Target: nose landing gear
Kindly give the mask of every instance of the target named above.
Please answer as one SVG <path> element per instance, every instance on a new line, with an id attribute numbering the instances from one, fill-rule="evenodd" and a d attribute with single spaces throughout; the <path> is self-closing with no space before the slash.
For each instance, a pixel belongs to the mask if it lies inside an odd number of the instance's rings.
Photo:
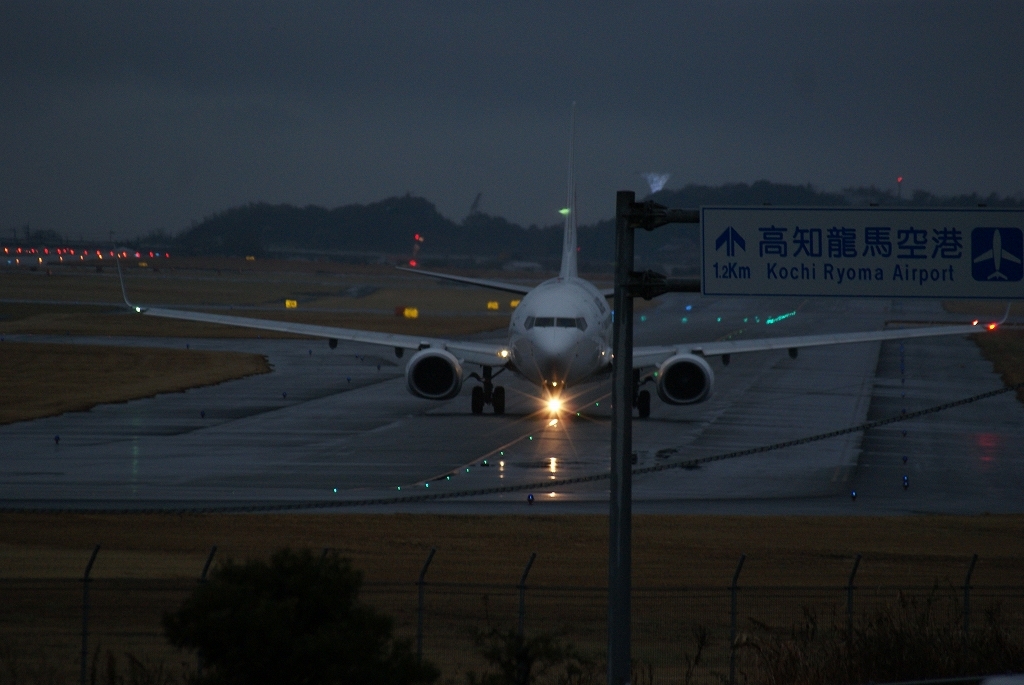
<path id="1" fill-rule="evenodd" d="M 482 377 L 473 372 L 470 377 L 481 381 L 483 385 L 474 387 L 471 396 L 471 410 L 473 414 L 482 414 L 485 405 L 490 404 L 497 416 L 505 413 L 505 389 L 501 386 L 494 386 L 493 381 L 494 376 L 492 367 L 484 366 Z"/>

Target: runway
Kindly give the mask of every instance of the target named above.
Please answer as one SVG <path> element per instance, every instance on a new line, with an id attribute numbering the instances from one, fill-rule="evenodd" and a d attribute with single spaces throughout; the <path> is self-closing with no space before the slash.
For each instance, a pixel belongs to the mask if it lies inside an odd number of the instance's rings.
<path id="1" fill-rule="evenodd" d="M 456 399 L 440 403 L 417 399 L 406 392 L 402 366 L 391 350 L 343 343 L 331 351 L 325 341 L 238 339 L 76 338 L 8 335 L 6 339 L 247 351 L 267 355 L 274 373 L 197 389 L 0 427 L 0 503 L 4 508 L 157 509 L 337 502 L 341 511 L 601 513 L 607 511 L 607 479 L 553 488 L 548 483 L 606 473 L 609 465 L 609 382 L 592 384 L 573 394 L 572 411 L 554 423 L 539 409 L 539 391 L 505 373 L 498 379 L 509 391 L 506 416 L 473 416 L 469 409 L 470 380 Z M 1019 512 L 1024 509 L 1023 406 L 1009 393 L 937 414 L 867 431 L 686 469 L 674 469 L 638 476 L 633 483 L 636 512 L 846 514 Z M 675 408 L 654 399 L 650 420 L 633 422 L 638 469 L 792 440 L 955 400 L 1003 386 L 972 341 L 948 338 L 806 349 L 794 361 L 784 351 L 735 355 L 727 367 L 715 360 L 716 392 L 707 403 Z M 954 320 L 933 302 L 724 298 L 672 295 L 635 318 L 637 344 L 881 328 L 887 320 Z M 411 504 L 346 505 L 354 501 L 492 489 L 512 485 L 525 490 Z"/>

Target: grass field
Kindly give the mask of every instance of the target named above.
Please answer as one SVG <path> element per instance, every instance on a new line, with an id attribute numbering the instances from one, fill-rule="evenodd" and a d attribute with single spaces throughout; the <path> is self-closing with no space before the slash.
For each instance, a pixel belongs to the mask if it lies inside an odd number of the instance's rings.
<path id="1" fill-rule="evenodd" d="M 373 583 L 414 581 L 431 546 L 439 549 L 429 572 L 433 581 L 515 583 L 531 551 L 539 554 L 529 577 L 534 584 L 602 586 L 606 583 L 607 519 L 602 516 L 473 516 L 321 514 L 273 515 L 114 515 L 55 513 L 0 513 L 0 577 L 79 578 L 92 546 L 104 545 L 93 574 L 109 578 L 168 578 L 197 576 L 211 545 L 218 545 L 218 557 L 261 558 L 282 547 L 334 548 L 354 562 Z M 749 556 L 742 575 L 748 585 L 828 585 L 845 583 L 855 553 L 864 556 L 857 579 L 866 585 L 961 583 L 971 553 L 981 555 L 973 580 L 978 585 L 1023 584 L 1020 569 L 1024 564 L 1024 516 L 858 518 L 823 517 L 636 516 L 634 520 L 634 583 L 639 586 L 727 586 L 741 553 Z"/>
<path id="2" fill-rule="evenodd" d="M 84 411 L 102 403 L 119 402 L 218 383 L 254 374 L 271 372 L 270 366 L 262 355 L 237 353 L 59 344 L 6 342 L 0 342 L 0 357 L 3 361 L 0 371 L 4 389 L 0 396 L 0 424 L 57 415 L 70 411 Z"/>
<path id="3" fill-rule="evenodd" d="M 1003 329 L 991 334 L 972 336 L 986 358 L 993 363 L 994 371 L 1000 374 L 1004 382 L 1008 386 L 1024 383 L 1024 331 Z M 1024 402 L 1024 388 L 1018 388 L 1017 393 L 1017 398 Z"/>
<path id="4" fill-rule="evenodd" d="M 193 587 L 211 545 L 218 544 L 217 558 L 264 558 L 280 547 L 334 548 L 365 572 L 364 600 L 394 617 L 399 636 L 413 637 L 416 624 L 416 578 L 431 547 L 438 549 L 427 576 L 425 655 L 443 668 L 444 682 L 463 682 L 463 672 L 483 666 L 473 650 L 472 630 L 515 625 L 518 593 L 513 589 L 531 552 L 537 552 L 526 601 L 528 634 L 559 633 L 599 662 L 604 646 L 605 598 L 598 589 L 607 583 L 607 518 L 600 516 L 462 516 L 329 514 L 289 515 L 124 515 L 0 513 L 0 646 L 6 638 L 46 654 L 48 662 L 70 678 L 75 672 L 81 612 L 81 575 L 93 545 L 102 544 L 93 572 L 91 620 L 93 644 L 117 654 L 130 652 L 173 665 L 192 658 L 172 651 L 162 640 L 159 616 L 176 607 Z M 940 602 L 956 601 L 972 553 L 980 556 L 972 581 L 976 589 L 979 621 L 992 596 L 983 588 L 1008 584 L 1020 587 L 1024 547 L 1024 516 L 856 518 L 821 517 L 638 516 L 634 518 L 634 657 L 641 659 L 657 683 L 684 683 L 685 653 L 693 651 L 692 626 L 707 627 L 710 641 L 695 682 L 716 683 L 728 668 L 728 586 L 740 554 L 748 555 L 741 579 L 741 631 L 768 624 L 785 632 L 809 610 L 821 617 L 821 631 L 832 630 L 829 617 L 844 607 L 844 587 L 856 552 L 864 555 L 857 578 L 859 612 L 893 599 L 895 588 L 937 587 Z M 1019 605 L 1005 606 L 1007 619 L 1019 623 Z M 690 588 L 669 592 L 652 588 Z"/>

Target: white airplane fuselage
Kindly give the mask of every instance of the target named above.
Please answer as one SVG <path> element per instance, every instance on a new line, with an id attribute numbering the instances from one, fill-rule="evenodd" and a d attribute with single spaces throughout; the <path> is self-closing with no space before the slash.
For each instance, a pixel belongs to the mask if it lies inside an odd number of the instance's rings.
<path id="1" fill-rule="evenodd" d="M 512 364 L 517 373 L 536 385 L 556 389 L 586 381 L 611 363 L 612 311 L 604 296 L 590 283 L 577 277 L 557 277 L 542 283 L 523 297 L 512 316 L 509 331 L 509 346 Z"/>

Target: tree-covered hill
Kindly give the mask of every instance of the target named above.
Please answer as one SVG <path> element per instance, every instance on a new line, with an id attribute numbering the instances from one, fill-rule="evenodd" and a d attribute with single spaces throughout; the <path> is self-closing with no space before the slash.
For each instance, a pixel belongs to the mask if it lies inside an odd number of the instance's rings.
<path id="1" fill-rule="evenodd" d="M 352 204 L 331 209 L 315 206 L 302 207 L 258 203 L 232 208 L 208 217 L 169 241 L 168 248 L 187 254 L 245 255 L 298 254 L 307 251 L 329 257 L 368 255 L 406 255 L 411 253 L 415 233 L 425 237 L 420 254 L 429 259 L 471 256 L 493 261 L 529 260 L 551 265 L 558 262 L 561 242 L 561 225 L 523 227 L 499 217 L 475 211 L 458 223 L 440 214 L 430 201 L 407 194 L 368 204 Z M 875 204 L 882 206 L 1024 206 L 1020 199 L 975 195 L 943 197 L 918 190 L 906 199 L 876 188 L 850 188 L 838 193 L 820 191 L 809 185 L 802 186 L 759 181 L 752 184 L 737 183 L 718 186 L 689 185 L 677 190 L 662 190 L 650 198 L 669 207 L 697 208 L 703 205 L 856 206 Z M 613 223 L 610 219 L 579 228 L 581 263 L 598 269 L 611 263 L 613 248 Z M 650 257 L 660 253 L 668 254 L 697 241 L 693 227 L 678 227 L 656 232 L 637 246 Z"/>

